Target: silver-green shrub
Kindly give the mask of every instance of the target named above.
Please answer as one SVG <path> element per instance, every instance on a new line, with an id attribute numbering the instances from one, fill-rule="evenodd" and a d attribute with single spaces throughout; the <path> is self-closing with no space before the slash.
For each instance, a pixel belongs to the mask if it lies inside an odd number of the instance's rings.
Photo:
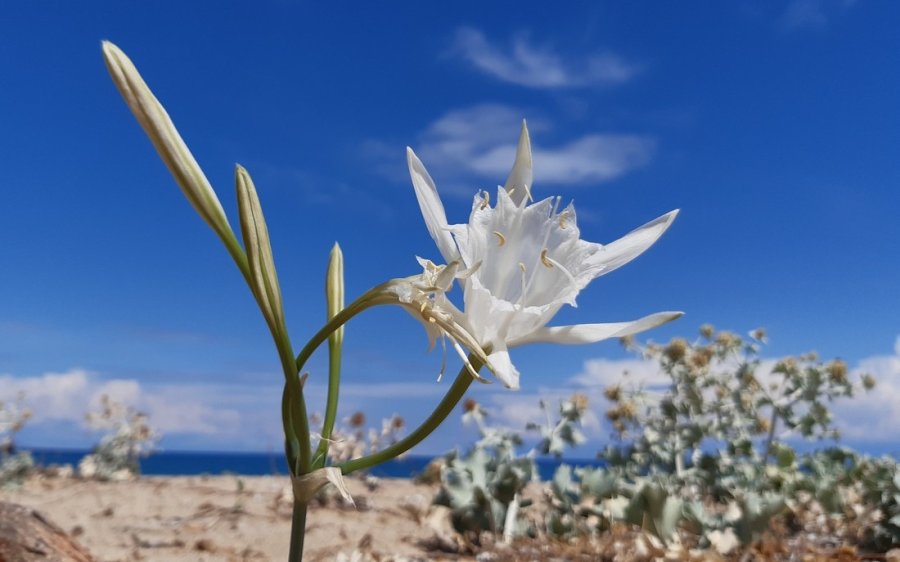
<path id="1" fill-rule="evenodd" d="M 5 402 L 0 401 L 0 487 L 17 486 L 34 468 L 33 458 L 28 451 L 16 451 L 14 437 L 25 425 L 32 415 L 31 410 L 24 406 L 24 395 L 19 395 L 15 401 Z"/>
<path id="2" fill-rule="evenodd" d="M 536 446 L 522 456 L 516 450 L 524 443 L 521 434 L 508 428 L 490 426 L 487 422 L 488 412 L 473 400 L 465 401 L 463 421 L 478 426 L 480 438 L 464 456 L 456 450 L 445 456 L 441 472 L 441 488 L 434 500 L 436 504 L 450 507 L 453 526 L 460 532 L 477 540 L 481 533 L 486 531 L 503 536 L 507 541 L 516 536 L 535 534 L 536 529 L 522 514 L 522 510 L 530 505 L 532 501 L 523 497 L 525 487 L 531 482 L 539 480 L 535 459 L 538 455 L 561 455 L 564 449 L 585 441 L 578 427 L 587 405 L 586 396 L 576 395 L 560 403 L 558 418 L 552 419 L 543 400 L 540 405 L 546 419 L 546 424 L 529 423 L 526 430 L 540 432 L 540 439 Z"/>
<path id="3" fill-rule="evenodd" d="M 623 377 L 623 382 L 604 391 L 611 404 L 606 414 L 614 429 L 616 441 L 599 455 L 606 468 L 570 471 L 562 466 L 552 487 L 556 518 L 547 529 L 558 536 L 602 531 L 615 521 L 638 525 L 666 542 L 680 526 L 696 534 L 700 545 L 713 543 L 726 532 L 745 546 L 755 542 L 769 527 L 771 519 L 788 508 L 803 509 L 812 501 L 836 510 L 848 495 L 853 473 L 840 471 L 840 457 L 824 452 L 800 457 L 786 439 L 792 437 L 812 440 L 837 439 L 838 435 L 829 407 L 835 399 L 853 397 L 861 388 L 870 389 L 875 382 L 865 374 L 854 381 L 843 361 L 822 362 L 813 353 L 769 363 L 759 356 L 766 333 L 756 329 L 748 339 L 704 326 L 698 339 L 692 342 L 677 337 L 667 344 L 639 346 L 628 340 L 626 345 L 657 365 L 667 383 L 649 387 Z M 897 503 L 885 473 L 868 479 L 879 487 L 865 501 L 879 503 L 890 512 Z M 882 523 L 872 533 L 882 537 L 891 530 Z"/>
<path id="4" fill-rule="evenodd" d="M 116 401 L 105 394 L 101 399 L 99 410 L 85 414 L 86 423 L 92 430 L 106 432 L 91 454 L 85 456 L 79 463 L 78 474 L 83 478 L 94 478 L 102 480 L 127 480 L 136 477 L 140 472 L 139 458 L 151 454 L 159 437 L 159 433 L 150 426 L 146 415 Z"/>

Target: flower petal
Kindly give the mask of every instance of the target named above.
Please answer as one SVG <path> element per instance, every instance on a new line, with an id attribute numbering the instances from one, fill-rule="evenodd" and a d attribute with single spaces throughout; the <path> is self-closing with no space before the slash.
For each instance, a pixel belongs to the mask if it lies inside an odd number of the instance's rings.
<path id="1" fill-rule="evenodd" d="M 508 388 L 515 390 L 520 388 L 519 383 L 520 373 L 512 363 L 508 351 L 503 343 L 494 346 L 495 348 L 488 356 L 492 374 L 497 378 Z"/>
<path id="2" fill-rule="evenodd" d="M 411 148 L 407 147 L 408 166 L 417 199 L 429 232 L 446 262 L 449 263 L 459 258 L 459 254 L 451 234 L 443 206 L 434 183 L 423 164 Z"/>
<path id="3" fill-rule="evenodd" d="M 598 251 L 589 257 L 585 266 L 585 270 L 592 270 L 594 278 L 612 271 L 629 262 L 645 251 L 659 239 L 672 223 L 680 210 L 674 210 L 636 229 L 617 240 L 604 246 Z"/>
<path id="4" fill-rule="evenodd" d="M 660 312 L 629 322 L 589 324 L 540 328 L 518 339 L 508 342 L 510 348 L 524 344 L 544 342 L 562 344 L 578 344 L 595 343 L 605 339 L 623 337 L 633 335 L 659 326 L 682 316 L 683 312 Z"/>
<path id="5" fill-rule="evenodd" d="M 517 148 L 515 162 L 504 187 L 510 195 L 514 203 L 518 206 L 526 199 L 532 199 L 531 192 L 533 177 L 533 164 L 531 147 L 529 134 L 527 128 L 526 122 L 523 120 L 520 136 Z"/>

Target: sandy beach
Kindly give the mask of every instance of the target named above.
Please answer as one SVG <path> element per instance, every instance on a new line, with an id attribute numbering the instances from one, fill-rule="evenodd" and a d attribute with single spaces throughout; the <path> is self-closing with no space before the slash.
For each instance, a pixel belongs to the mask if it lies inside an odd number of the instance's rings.
<path id="1" fill-rule="evenodd" d="M 215 562 L 283 560 L 287 559 L 291 509 L 286 477 L 203 476 L 197 477 L 143 477 L 133 482 L 101 482 L 36 476 L 29 479 L 19 490 L 0 490 L 0 500 L 15 502 L 38 510 L 84 545 L 99 562 L 152 561 L 194 561 Z M 434 532 L 424 521 L 435 488 L 401 479 L 383 479 L 376 490 L 371 491 L 358 479 L 348 479 L 349 488 L 357 503 L 357 508 L 346 506 L 337 498 L 310 508 L 305 560 L 333 560 L 342 552 L 349 555 L 357 548 L 384 556 L 436 560 L 444 557 L 428 555 L 415 542 L 433 536 Z M 452 556 L 455 561 L 468 558 Z"/>
<path id="2" fill-rule="evenodd" d="M 17 490 L 0 490 L 0 499 L 35 509 L 77 540 L 99 562 L 155 561 L 194 562 L 280 561 L 287 560 L 291 506 L 287 477 L 233 476 L 145 477 L 129 482 L 106 482 L 34 475 Z M 444 507 L 430 506 L 437 487 L 402 479 L 381 479 L 374 490 L 358 479 L 348 478 L 347 485 L 356 502 L 356 508 L 343 502 L 335 491 L 310 506 L 304 559 L 309 561 L 376 562 L 406 562 L 445 560 L 477 562 L 632 560 L 666 560 L 692 562 L 719 562 L 745 560 L 739 549 L 723 557 L 711 549 L 671 551 L 651 546 L 640 531 L 617 525 L 597 542 L 564 543 L 545 539 L 525 540 L 506 547 L 499 543 L 483 548 L 477 556 L 446 548 L 462 544 L 452 530 Z M 866 554 L 832 535 L 832 529 L 809 527 L 798 533 L 785 533 L 784 524 L 775 524 L 776 532 L 754 547 L 752 560 L 805 561 L 835 560 L 854 562 L 864 560 L 900 562 L 900 550 Z M 537 500 L 530 513 L 533 517 L 541 512 L 538 487 L 530 486 L 527 495 Z"/>

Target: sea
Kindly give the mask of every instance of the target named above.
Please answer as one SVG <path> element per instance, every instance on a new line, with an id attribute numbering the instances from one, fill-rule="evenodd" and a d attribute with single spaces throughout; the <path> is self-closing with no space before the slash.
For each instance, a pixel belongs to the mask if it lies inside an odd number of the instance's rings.
<path id="1" fill-rule="evenodd" d="M 140 460 L 141 474 L 151 476 L 228 475 L 260 476 L 265 475 L 285 475 L 289 473 L 283 455 L 272 453 L 160 451 Z M 372 468 L 368 472 L 371 476 L 390 478 L 411 478 L 423 472 L 436 457 L 409 455 L 399 459 L 395 459 Z M 83 450 L 28 448 L 37 464 L 44 466 L 65 464 L 76 465 L 89 451 Z M 601 466 L 601 461 L 593 459 L 571 459 L 537 458 L 536 463 L 541 480 L 550 480 L 558 467 L 563 463 L 573 466 Z"/>

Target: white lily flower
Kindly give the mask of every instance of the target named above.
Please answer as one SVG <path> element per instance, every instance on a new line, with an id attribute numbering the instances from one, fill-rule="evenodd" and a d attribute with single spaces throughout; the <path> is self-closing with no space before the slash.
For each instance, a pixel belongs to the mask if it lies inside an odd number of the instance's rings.
<path id="1" fill-rule="evenodd" d="M 630 322 L 547 327 L 548 323 L 564 304 L 575 306 L 577 294 L 594 279 L 627 263 L 649 248 L 671 224 L 679 211 L 669 212 L 607 245 L 580 240 L 573 204 L 559 211 L 560 197 L 553 197 L 531 204 L 532 158 L 528 132 L 524 121 L 514 164 L 505 186 L 498 189 L 498 201 L 492 208 L 487 193 L 476 195 L 468 224 L 449 225 L 435 185 L 422 163 L 411 149 L 407 149 L 409 169 L 419 204 L 429 232 L 446 262 L 469 268 L 470 276 L 460 281 L 464 292 L 464 311 L 460 311 L 442 295 L 438 296 L 440 308 L 448 313 L 487 351 L 491 370 L 508 388 L 519 388 L 519 373 L 509 357 L 508 349 L 525 343 L 548 342 L 566 344 L 591 343 L 610 338 L 628 336 L 658 326 L 681 316 L 682 312 L 661 312 Z"/>

